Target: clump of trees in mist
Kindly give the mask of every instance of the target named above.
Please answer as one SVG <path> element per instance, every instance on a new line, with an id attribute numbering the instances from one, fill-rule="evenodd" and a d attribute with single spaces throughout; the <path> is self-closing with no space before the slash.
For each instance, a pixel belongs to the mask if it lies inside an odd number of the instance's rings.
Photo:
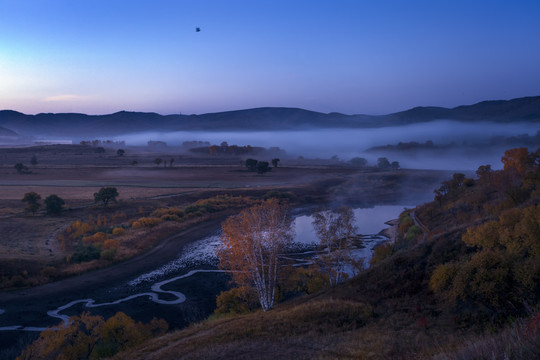
<path id="1" fill-rule="evenodd" d="M 398 161 L 394 161 L 390 162 L 387 157 L 379 157 L 377 160 L 376 169 L 385 170 L 391 170 L 395 171 L 400 169 L 400 165 Z M 354 157 L 348 161 L 348 164 L 356 168 L 368 168 L 368 160 L 364 158 L 360 157 Z"/>
<path id="2" fill-rule="evenodd" d="M 24 163 L 19 162 L 14 165 L 15 170 L 20 174 L 26 174 L 31 173 L 31 172 L 28 167 L 23 164 Z"/>
<path id="3" fill-rule="evenodd" d="M 202 146 L 200 147 L 190 148 L 190 152 L 201 154 L 206 154 L 214 156 L 221 155 L 249 155 L 263 153 L 266 149 L 259 147 L 254 147 L 250 145 L 241 146 L 235 145 L 230 145 L 225 141 L 218 145 Z"/>
<path id="4" fill-rule="evenodd" d="M 264 173 L 272 171 L 272 169 L 267 161 L 259 161 L 255 159 L 249 158 L 244 162 L 247 169 L 252 172 L 256 172 L 259 174 L 264 174 Z M 278 162 L 279 164 L 280 159 L 274 158 L 276 159 L 272 159 L 272 163 L 274 166 L 274 168 L 277 168 Z"/>
<path id="5" fill-rule="evenodd" d="M 80 145 L 86 146 L 99 147 L 116 147 L 120 146 L 124 147 L 125 145 L 125 141 L 105 140 L 93 139 L 95 140 L 84 140 L 80 141 Z"/>

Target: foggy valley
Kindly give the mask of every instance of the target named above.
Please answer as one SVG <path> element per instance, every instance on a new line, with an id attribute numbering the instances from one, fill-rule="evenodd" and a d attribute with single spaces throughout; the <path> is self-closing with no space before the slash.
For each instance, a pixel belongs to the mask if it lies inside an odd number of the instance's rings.
<path id="1" fill-rule="evenodd" d="M 132 1 L 0 0 L 0 360 L 151 360 L 192 359 L 275 360 L 280 359 L 519 360 L 540 359 L 540 92 L 539 1 L 303 1 Z"/>
<path id="2" fill-rule="evenodd" d="M 152 140 L 166 142 L 168 146 L 173 148 L 185 141 L 197 140 L 219 145 L 224 141 L 229 144 L 257 146 L 267 148 L 278 147 L 286 152 L 286 157 L 293 159 L 298 157 L 328 159 L 334 156 L 345 162 L 356 157 L 366 158 L 370 164 L 375 165 L 378 157 L 384 156 L 400 162 L 402 167 L 422 169 L 455 170 L 475 170 L 481 165 L 491 164 L 495 168 L 500 168 L 500 158 L 507 146 L 508 137 L 526 135 L 534 139 L 540 129 L 540 125 L 525 123 L 502 124 L 498 123 L 468 123 L 446 120 L 438 120 L 433 122 L 394 127 L 387 127 L 364 129 L 318 129 L 291 131 L 275 131 L 213 132 L 205 131 L 151 132 L 128 134 L 111 137 L 117 141 L 125 141 L 127 146 L 143 146 Z M 396 145 L 401 142 L 421 142 L 432 141 L 435 145 L 448 146 L 440 150 L 434 149 L 426 149 L 418 151 L 413 154 L 397 151 L 387 153 L 383 150 L 367 151 L 371 148 L 391 144 Z M 527 146 L 519 141 L 514 146 Z M 536 138 L 536 144 L 540 144 L 540 138 Z"/>

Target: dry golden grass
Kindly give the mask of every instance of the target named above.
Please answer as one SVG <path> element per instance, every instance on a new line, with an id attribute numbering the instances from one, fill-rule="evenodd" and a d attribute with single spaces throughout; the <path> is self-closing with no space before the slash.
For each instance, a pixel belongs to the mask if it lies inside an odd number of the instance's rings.
<path id="1" fill-rule="evenodd" d="M 179 358 L 186 359 L 432 359 L 448 360 L 491 359 L 510 359 L 523 360 L 537 358 L 540 354 L 540 333 L 537 319 L 534 332 L 530 330 L 535 318 L 520 322 L 495 334 L 480 335 L 472 330 L 463 331 L 447 326 L 446 320 L 428 317 L 423 323 L 414 312 L 397 312 L 393 314 L 373 314 L 370 305 L 355 301 L 333 298 L 327 292 L 316 296 L 292 301 L 267 312 L 258 311 L 254 313 L 207 320 L 203 322 L 149 341 L 140 347 L 115 356 L 114 360 L 165 359 Z"/>

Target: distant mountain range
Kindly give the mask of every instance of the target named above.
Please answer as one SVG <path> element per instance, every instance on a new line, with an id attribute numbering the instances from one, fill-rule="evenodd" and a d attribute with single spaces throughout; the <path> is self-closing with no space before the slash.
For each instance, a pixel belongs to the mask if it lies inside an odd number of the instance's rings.
<path id="1" fill-rule="evenodd" d="M 540 122 L 540 96 L 519 98 L 510 100 L 486 101 L 475 104 L 452 108 L 434 107 L 417 107 L 401 112 L 385 115 L 347 115 L 339 113 L 322 113 L 297 108 L 269 107 L 195 115 L 162 115 L 155 113 L 131 112 L 123 111 L 107 115 L 90 115 L 74 113 L 45 113 L 34 115 L 28 115 L 10 110 L 0 111 L 0 126 L 5 131 L 15 131 L 24 136 L 56 136 L 60 137 L 73 136 L 77 137 L 108 136 L 147 131 L 178 131 L 201 130 L 224 131 L 287 130 L 298 130 L 316 128 L 369 128 L 405 125 L 444 119 L 469 122 L 490 121 L 501 123 L 518 122 Z"/>

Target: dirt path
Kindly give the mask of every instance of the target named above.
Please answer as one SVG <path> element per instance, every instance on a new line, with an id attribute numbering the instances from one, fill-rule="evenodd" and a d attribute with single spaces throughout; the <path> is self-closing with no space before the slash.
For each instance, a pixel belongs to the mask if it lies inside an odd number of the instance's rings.
<path id="1" fill-rule="evenodd" d="M 425 225 L 420 221 L 416 215 L 414 210 L 410 212 L 411 217 L 413 221 L 422 231 L 422 237 L 421 241 L 422 243 L 426 241 L 427 235 L 429 232 L 429 231 Z"/>

